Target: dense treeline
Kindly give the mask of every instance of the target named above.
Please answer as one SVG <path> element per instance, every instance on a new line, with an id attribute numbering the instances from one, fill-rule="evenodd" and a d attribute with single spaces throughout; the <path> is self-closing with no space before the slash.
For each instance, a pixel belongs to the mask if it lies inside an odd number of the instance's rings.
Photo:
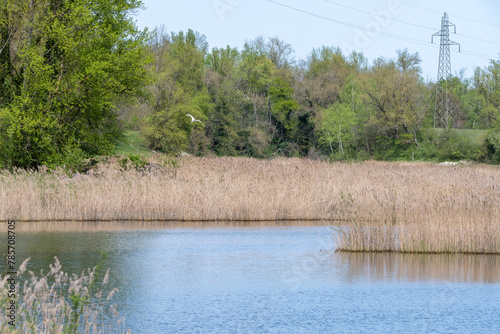
<path id="1" fill-rule="evenodd" d="M 500 77 L 500 61 L 492 60 L 487 69 L 476 68 L 473 79 L 460 75 L 439 83 L 427 83 L 422 79 L 419 54 L 398 49 L 392 59 L 378 58 L 371 62 L 360 53 L 345 54 L 337 47 L 314 48 L 306 61 L 296 59 L 291 45 L 276 37 L 267 39 L 260 37 L 246 43 L 241 51 L 230 47 L 209 49 L 205 36 L 192 31 L 167 33 L 162 26 L 152 33 L 138 31 L 128 14 L 142 6 L 140 0 L 2 0 L 7 4 L 0 9 L 0 167 L 27 167 L 67 165 L 78 168 L 87 157 L 110 154 L 124 127 L 139 130 L 151 150 L 174 154 L 183 151 L 198 155 L 223 155 L 261 157 L 282 156 L 329 156 L 333 159 L 471 159 L 479 161 L 500 161 L 500 96 L 498 88 Z M 451 106 L 451 116 L 447 125 L 436 121 L 436 86 L 446 90 Z M 453 129 L 491 130 L 480 146 L 465 135 L 459 136 Z M 191 123 L 190 114 L 203 123 Z"/>
<path id="2" fill-rule="evenodd" d="M 155 74 L 154 84 L 150 88 L 152 98 L 133 108 L 127 108 L 123 115 L 131 126 L 141 130 L 151 149 L 167 152 L 188 151 L 195 154 L 237 155 L 267 157 L 275 155 L 294 156 L 311 156 L 326 155 L 338 159 L 368 158 L 389 159 L 472 159 L 482 161 L 492 160 L 498 145 L 497 138 L 493 133 L 483 145 L 474 145 L 470 139 L 448 130 L 434 130 L 435 125 L 447 128 L 490 130 L 498 127 L 500 119 L 498 83 L 500 70 L 500 61 L 491 61 L 490 67 L 483 69 L 477 68 L 473 79 L 467 79 L 462 75 L 437 84 L 427 83 L 422 80 L 419 54 L 398 49 L 393 59 L 378 58 L 371 63 L 360 53 L 344 55 L 339 48 L 327 47 L 312 50 L 307 61 L 295 61 L 291 45 L 276 37 L 267 39 L 260 37 L 246 43 L 241 51 L 231 47 L 209 50 L 204 36 L 192 31 L 167 34 L 161 27 L 149 46 L 154 58 L 152 68 Z M 448 124 L 437 124 L 435 102 L 437 85 L 442 85 L 447 92 L 451 105 L 451 116 Z M 191 122 L 188 113 L 201 120 L 206 126 Z"/>

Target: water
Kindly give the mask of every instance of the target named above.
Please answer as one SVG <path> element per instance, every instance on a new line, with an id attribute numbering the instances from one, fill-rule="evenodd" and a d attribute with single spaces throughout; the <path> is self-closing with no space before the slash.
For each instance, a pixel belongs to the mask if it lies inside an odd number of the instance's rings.
<path id="1" fill-rule="evenodd" d="M 174 229 L 175 224 L 114 223 L 68 224 L 53 223 L 49 225 L 31 225 L 17 230 L 17 247 L 22 258 L 31 257 L 29 269 L 38 272 L 58 257 L 65 271 L 80 273 L 83 268 L 92 267 L 100 261 L 100 251 L 108 252 L 106 266 L 111 268 L 111 284 L 121 290 L 115 297 L 120 313 L 126 317 L 126 325 L 135 333 L 404 333 L 500 333 L 500 256 L 364 254 L 341 254 L 332 252 L 332 241 L 330 231 L 322 226 L 248 226 L 244 223 L 211 227 L 212 223 L 189 225 Z"/>

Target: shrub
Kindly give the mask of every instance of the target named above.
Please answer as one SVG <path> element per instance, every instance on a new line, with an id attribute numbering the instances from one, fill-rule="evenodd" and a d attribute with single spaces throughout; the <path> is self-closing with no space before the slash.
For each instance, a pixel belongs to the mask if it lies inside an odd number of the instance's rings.
<path id="1" fill-rule="evenodd" d="M 499 164 L 500 162 L 500 130 L 496 130 L 498 131 L 493 131 L 489 132 L 485 140 L 486 152 L 487 159 L 494 163 Z"/>
<path id="2" fill-rule="evenodd" d="M 120 166 L 123 170 L 128 170 L 132 168 L 139 171 L 140 170 L 144 169 L 144 168 L 148 162 L 142 157 L 137 155 L 128 155 L 125 157 L 118 161 Z"/>

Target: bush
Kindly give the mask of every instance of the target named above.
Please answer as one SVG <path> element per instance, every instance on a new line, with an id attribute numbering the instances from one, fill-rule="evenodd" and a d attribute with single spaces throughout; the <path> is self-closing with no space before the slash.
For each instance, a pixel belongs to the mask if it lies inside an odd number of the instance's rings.
<path id="1" fill-rule="evenodd" d="M 497 131 L 493 131 L 489 132 L 486 138 L 485 142 L 486 156 L 487 160 L 488 160 L 496 164 L 500 164 L 500 130 L 495 130 Z"/>
<path id="2" fill-rule="evenodd" d="M 422 132 L 422 140 L 420 141 L 420 145 L 415 155 L 417 159 L 430 160 L 436 160 L 443 161 L 448 160 L 452 161 L 465 160 L 469 160 L 481 162 L 485 160 L 487 154 L 485 146 L 473 142 L 473 140 L 466 135 L 456 130 L 448 129 L 440 131 L 435 129 L 428 129 Z"/>
<path id="3" fill-rule="evenodd" d="M 127 156 L 119 160 L 119 164 L 122 169 L 124 170 L 128 170 L 132 168 L 139 171 L 140 170 L 144 169 L 144 168 L 148 162 L 142 157 L 137 155 L 127 155 Z"/>

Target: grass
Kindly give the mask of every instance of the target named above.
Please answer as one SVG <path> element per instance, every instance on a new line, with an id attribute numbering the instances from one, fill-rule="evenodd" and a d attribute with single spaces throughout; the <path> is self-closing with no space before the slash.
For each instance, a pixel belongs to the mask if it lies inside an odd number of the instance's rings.
<path id="1" fill-rule="evenodd" d="M 175 161 L 158 161 L 158 167 L 152 170 L 120 169 L 117 163 L 103 165 L 87 174 L 69 178 L 62 172 L 3 172 L 0 176 L 0 220 L 15 219 L 22 221 L 103 221 L 134 220 L 157 221 L 264 221 L 287 220 L 329 220 L 336 228 L 336 248 L 345 251 L 361 251 L 465 253 L 500 253 L 500 170 L 498 166 L 480 165 L 445 167 L 430 163 L 379 162 L 347 163 L 329 163 L 295 158 L 289 159 L 259 160 L 247 158 L 203 158 L 185 157 Z"/>
<path id="2" fill-rule="evenodd" d="M 119 317 L 116 306 L 110 302 L 117 289 L 111 289 L 108 293 L 104 292 L 108 283 L 109 275 L 109 269 L 102 278 L 100 271 L 102 267 L 102 261 L 98 266 L 83 272 L 80 276 L 63 272 L 60 262 L 55 257 L 55 264 L 51 265 L 48 273 L 37 276 L 32 272 L 27 270 L 28 259 L 22 263 L 13 282 L 9 275 L 0 278 L 0 303 L 3 309 L 11 305 L 11 301 L 15 301 L 15 320 L 9 316 L 11 312 L 0 311 L 0 332 L 8 334 L 29 333 L 51 334 L 68 333 L 125 333 L 123 318 Z M 12 293 L 8 291 L 15 291 L 15 297 Z M 15 289 L 10 286 L 15 283 Z M 24 284 L 20 286 L 22 280 Z"/>
<path id="3" fill-rule="evenodd" d="M 115 154 L 125 156 L 131 155 L 135 155 L 148 157 L 153 153 L 146 146 L 140 135 L 139 131 L 128 130 L 124 132 L 124 140 L 116 142 Z"/>

